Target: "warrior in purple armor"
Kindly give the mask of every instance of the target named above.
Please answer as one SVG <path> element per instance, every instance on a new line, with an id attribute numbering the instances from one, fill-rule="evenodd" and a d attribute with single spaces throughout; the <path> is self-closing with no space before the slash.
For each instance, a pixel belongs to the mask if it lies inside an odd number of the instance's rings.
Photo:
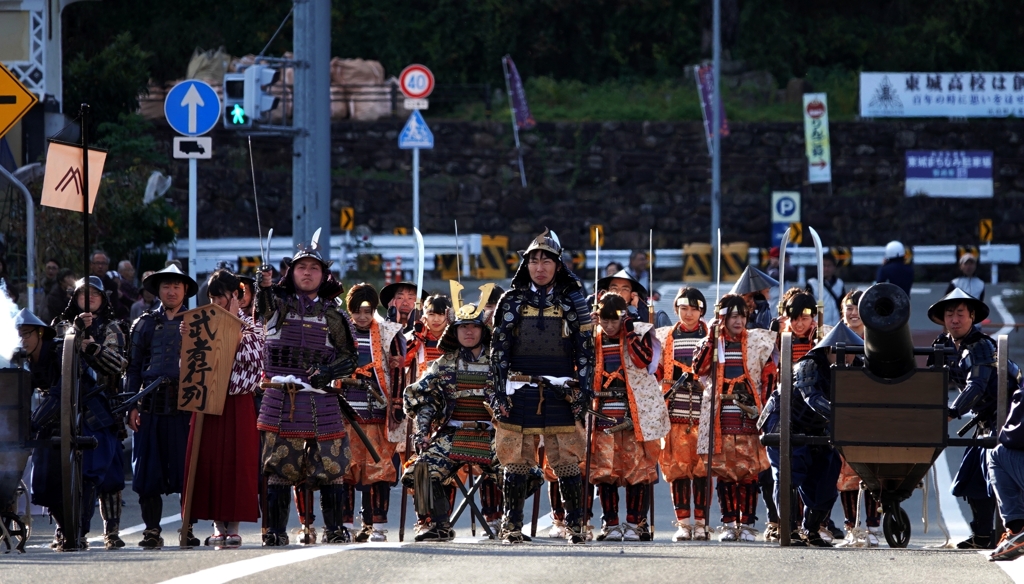
<path id="1" fill-rule="evenodd" d="M 263 537 L 263 546 L 288 545 L 287 528 L 291 486 L 320 490 L 321 508 L 325 524 L 322 542 L 335 543 L 349 540 L 341 522 L 345 496 L 343 481 L 351 455 L 338 395 L 324 391 L 332 381 L 351 374 L 356 368 L 356 351 L 348 318 L 340 309 L 335 299 L 342 293 L 344 287 L 329 274 L 329 264 L 321 258 L 315 242 L 293 256 L 291 266 L 279 285 L 272 285 L 271 271 L 263 271 L 255 301 L 255 315 L 266 329 L 265 379 L 289 389 L 266 387 L 257 423 L 264 437 L 261 459 L 263 474 L 268 475 L 267 530 Z"/>

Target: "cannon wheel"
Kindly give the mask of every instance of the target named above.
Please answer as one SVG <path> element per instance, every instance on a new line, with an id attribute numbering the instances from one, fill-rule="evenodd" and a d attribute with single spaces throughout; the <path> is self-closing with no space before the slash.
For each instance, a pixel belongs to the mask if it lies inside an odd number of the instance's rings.
<path id="1" fill-rule="evenodd" d="M 25 545 L 29 537 L 29 529 L 16 514 L 5 512 L 0 515 L 3 524 L 3 528 L 9 537 L 0 537 L 2 547 L 7 549 L 5 553 L 15 549 L 21 553 L 25 553 Z"/>
<path id="2" fill-rule="evenodd" d="M 77 440 L 80 434 L 79 382 L 78 377 L 79 368 L 75 329 L 70 327 L 64 338 L 63 348 L 61 399 L 61 429 L 60 440 L 63 493 L 63 524 L 62 529 L 66 542 L 65 549 L 78 549 L 81 535 L 82 475 L 83 455 Z"/>
<path id="3" fill-rule="evenodd" d="M 901 507 L 896 506 L 894 510 L 889 512 L 884 513 L 882 520 L 883 532 L 888 545 L 892 548 L 905 548 L 908 546 L 911 534 L 911 527 L 908 515 Z"/>

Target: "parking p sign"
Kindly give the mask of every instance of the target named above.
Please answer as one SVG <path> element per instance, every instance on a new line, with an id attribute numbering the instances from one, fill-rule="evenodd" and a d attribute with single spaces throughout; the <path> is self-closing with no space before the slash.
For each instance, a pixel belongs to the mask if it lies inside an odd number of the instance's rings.
<path id="1" fill-rule="evenodd" d="M 800 214 L 800 193 L 793 191 L 772 192 L 772 245 L 776 246 L 780 245 L 782 237 L 788 227 L 792 223 L 797 223 L 801 221 Z"/>

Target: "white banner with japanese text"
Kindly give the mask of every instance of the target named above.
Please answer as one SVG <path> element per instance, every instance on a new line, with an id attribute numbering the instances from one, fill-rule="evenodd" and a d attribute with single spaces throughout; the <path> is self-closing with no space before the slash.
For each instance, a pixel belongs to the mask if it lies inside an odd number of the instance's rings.
<path id="1" fill-rule="evenodd" d="M 932 73 L 917 72 L 899 73 L 870 73 L 860 73 L 860 116 L 865 117 L 1003 117 L 1024 115 L 1024 72 L 954 72 Z"/>

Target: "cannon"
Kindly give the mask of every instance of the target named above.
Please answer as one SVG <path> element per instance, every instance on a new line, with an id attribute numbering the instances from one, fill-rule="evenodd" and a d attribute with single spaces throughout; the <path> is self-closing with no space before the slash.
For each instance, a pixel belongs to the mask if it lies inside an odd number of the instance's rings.
<path id="1" fill-rule="evenodd" d="M 828 437 L 792 435 L 790 426 L 792 382 L 792 342 L 789 332 L 782 335 L 780 384 L 781 430 L 779 437 L 764 435 L 764 444 L 778 443 L 783 453 L 780 465 L 780 491 L 789 492 L 791 445 L 820 443 L 834 446 L 862 480 L 864 487 L 881 503 L 883 510 L 882 527 L 888 546 L 903 549 L 909 544 L 911 529 L 909 518 L 901 505 L 921 482 L 946 446 L 995 446 L 995 438 L 952 438 L 948 436 L 947 413 L 947 392 L 949 377 L 947 357 L 956 351 L 950 346 L 914 347 L 909 327 L 910 301 L 905 292 L 895 285 L 884 283 L 869 287 L 858 305 L 865 327 L 864 347 L 838 345 L 831 371 L 831 417 Z M 1006 415 L 1008 338 L 1003 334 L 997 341 L 999 386 L 998 427 L 1002 426 Z M 930 366 L 918 367 L 916 356 L 933 355 Z M 847 355 L 858 355 L 861 359 L 847 364 Z M 780 507 L 788 507 L 788 497 L 781 497 Z"/>

